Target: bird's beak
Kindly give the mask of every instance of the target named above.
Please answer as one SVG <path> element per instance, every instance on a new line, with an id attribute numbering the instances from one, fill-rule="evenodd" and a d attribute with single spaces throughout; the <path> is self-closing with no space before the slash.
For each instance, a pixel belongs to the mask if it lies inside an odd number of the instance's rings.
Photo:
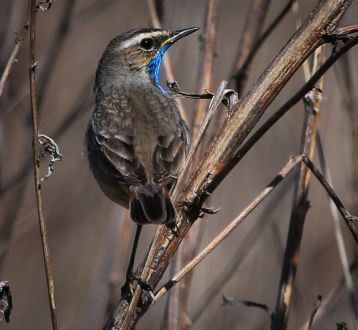
<path id="1" fill-rule="evenodd" d="M 180 39 L 189 35 L 200 29 L 197 27 L 190 27 L 192 28 L 188 28 L 175 31 L 170 34 L 169 38 L 162 43 L 161 47 L 166 46 L 170 46 Z"/>

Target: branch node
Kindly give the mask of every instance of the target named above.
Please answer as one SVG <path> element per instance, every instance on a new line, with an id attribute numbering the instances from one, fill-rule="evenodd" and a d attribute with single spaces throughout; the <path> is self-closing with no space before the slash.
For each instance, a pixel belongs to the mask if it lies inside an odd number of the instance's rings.
<path id="1" fill-rule="evenodd" d="M 51 176 L 54 171 L 54 163 L 63 159 L 63 156 L 58 146 L 54 140 L 44 134 L 39 134 L 38 139 L 39 142 L 42 147 L 39 154 L 39 158 L 40 160 L 44 158 L 48 155 L 51 157 L 49 162 L 47 171 L 45 177 L 41 178 L 41 182 L 43 182 Z"/>
<path id="2" fill-rule="evenodd" d="M 44 1 L 40 1 L 39 4 L 36 5 L 36 10 L 47 11 L 52 7 L 53 1 L 54 0 L 42 0 Z"/>
<path id="3" fill-rule="evenodd" d="M 33 72 L 37 70 L 39 62 L 37 61 L 35 61 L 30 67 L 30 71 Z"/>

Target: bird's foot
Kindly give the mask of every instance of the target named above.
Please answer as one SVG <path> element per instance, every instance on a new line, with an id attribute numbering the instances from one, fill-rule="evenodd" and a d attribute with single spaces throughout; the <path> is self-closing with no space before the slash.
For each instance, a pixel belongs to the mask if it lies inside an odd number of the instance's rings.
<path id="1" fill-rule="evenodd" d="M 212 215 L 217 214 L 220 210 L 220 208 L 218 208 L 202 206 L 200 210 L 199 217 L 200 218 L 202 218 L 206 215 L 204 214 Z"/>
<path id="2" fill-rule="evenodd" d="M 124 285 L 122 286 L 121 291 L 122 296 L 127 296 L 130 300 L 133 296 L 136 285 L 139 285 L 142 290 L 147 292 L 149 297 L 142 300 L 146 300 L 149 298 L 150 302 L 153 302 L 155 299 L 151 285 L 140 278 L 139 276 L 132 272 L 128 272 L 126 277 L 126 281 Z"/>
<path id="3" fill-rule="evenodd" d="M 174 236 L 178 237 L 179 235 L 179 227 L 178 227 L 176 222 L 174 221 L 175 222 L 168 223 L 167 226 L 171 231 Z"/>
<path id="4" fill-rule="evenodd" d="M 205 214 L 212 215 L 213 215 L 219 212 L 220 208 L 208 207 L 209 206 L 200 205 L 194 202 L 186 201 L 182 201 L 181 206 L 185 208 L 184 209 L 186 213 L 191 214 L 196 218 L 203 218 Z"/>

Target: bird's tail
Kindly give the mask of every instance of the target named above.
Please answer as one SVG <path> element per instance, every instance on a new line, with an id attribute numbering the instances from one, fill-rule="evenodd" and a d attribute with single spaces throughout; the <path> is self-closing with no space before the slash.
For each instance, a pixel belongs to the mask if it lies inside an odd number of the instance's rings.
<path id="1" fill-rule="evenodd" d="M 172 223 L 175 219 L 175 209 L 169 197 L 166 189 L 157 185 L 152 184 L 148 184 L 143 186 L 136 190 L 132 197 L 130 201 L 130 205 L 129 209 L 132 220 L 140 224 L 167 224 Z"/>

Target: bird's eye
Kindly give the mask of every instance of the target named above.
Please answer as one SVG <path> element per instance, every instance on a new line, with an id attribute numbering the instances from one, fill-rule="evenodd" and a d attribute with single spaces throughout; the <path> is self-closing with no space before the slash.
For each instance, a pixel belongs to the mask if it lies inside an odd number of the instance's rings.
<path id="1" fill-rule="evenodd" d="M 145 38 L 140 41 L 140 47 L 144 49 L 145 50 L 151 50 L 153 48 L 154 44 L 154 40 L 151 38 Z"/>

